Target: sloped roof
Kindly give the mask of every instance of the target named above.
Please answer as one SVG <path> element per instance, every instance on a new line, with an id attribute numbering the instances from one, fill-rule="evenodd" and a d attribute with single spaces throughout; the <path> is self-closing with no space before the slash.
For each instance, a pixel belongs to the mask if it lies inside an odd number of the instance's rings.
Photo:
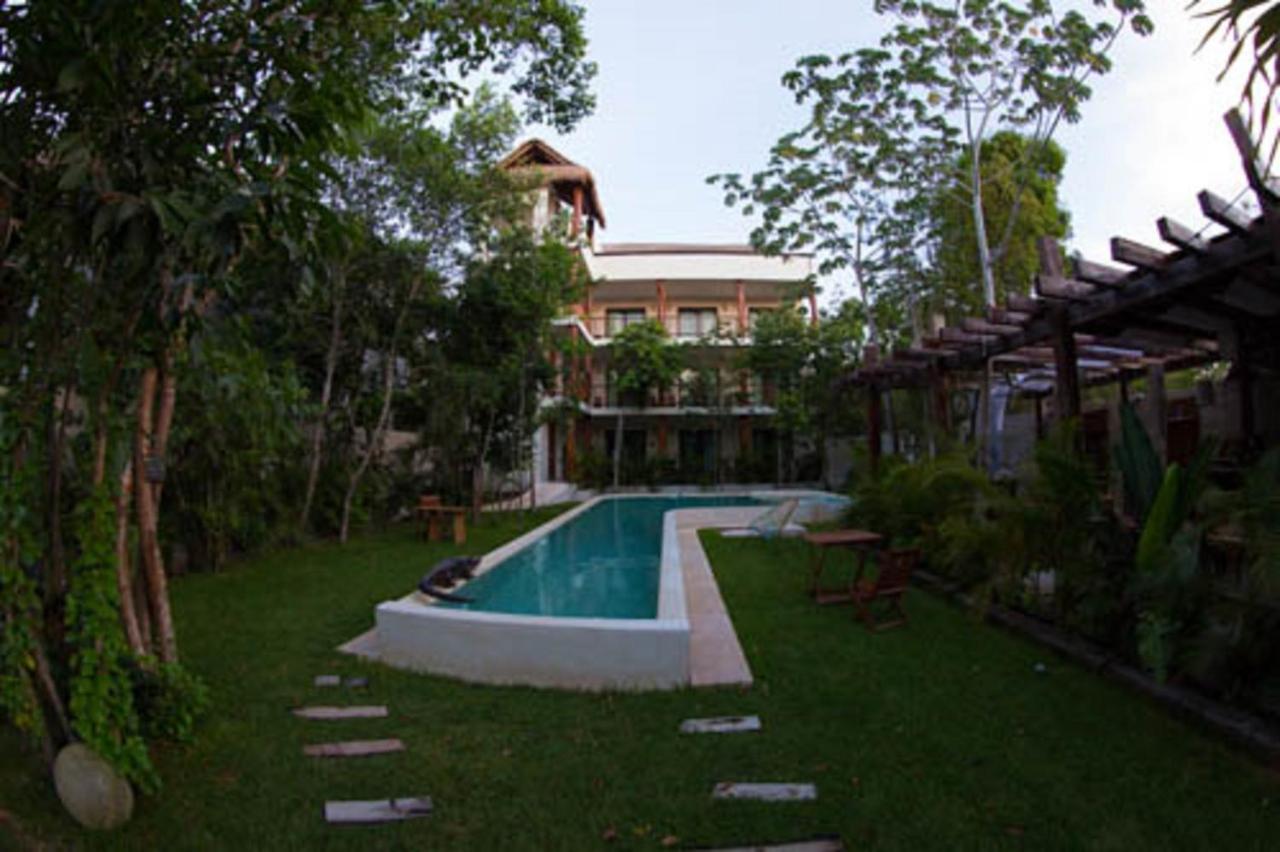
<path id="1" fill-rule="evenodd" d="M 508 171 L 538 174 L 544 182 L 554 188 L 561 199 L 572 205 L 572 186 L 581 185 L 585 190 L 584 213 L 598 222 L 601 227 L 605 227 L 605 218 L 592 175 L 588 169 L 572 161 L 541 139 L 534 138 L 524 141 L 498 163 L 498 168 Z"/>

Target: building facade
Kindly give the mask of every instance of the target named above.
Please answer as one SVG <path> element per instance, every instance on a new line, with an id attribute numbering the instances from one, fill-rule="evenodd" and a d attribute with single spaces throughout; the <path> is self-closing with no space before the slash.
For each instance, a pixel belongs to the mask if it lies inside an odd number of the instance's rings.
<path id="1" fill-rule="evenodd" d="M 765 256 L 744 245 L 672 244 L 596 244 L 597 231 L 604 226 L 604 215 L 591 173 L 539 140 L 523 143 L 502 163 L 507 170 L 528 175 L 533 189 L 529 224 L 536 230 L 563 216 L 579 246 L 584 278 L 583 298 L 555 322 L 556 332 L 574 343 L 552 355 L 558 367 L 555 390 L 543 403 L 546 418 L 535 439 L 536 482 L 602 480 L 601 466 L 610 467 L 616 440 L 621 440 L 625 483 L 673 482 L 773 481 L 777 438 L 773 422 L 776 413 L 771 382 L 742 368 L 744 348 L 752 345 L 754 324 L 764 312 L 794 307 L 799 293 L 809 290 L 802 307 L 816 320 L 816 306 L 808 283 L 814 268 L 810 255 Z M 618 391 L 610 342 L 624 327 L 643 321 L 656 321 L 666 330 L 671 345 L 683 347 L 684 371 L 671 388 L 655 388 L 643 399 Z"/>

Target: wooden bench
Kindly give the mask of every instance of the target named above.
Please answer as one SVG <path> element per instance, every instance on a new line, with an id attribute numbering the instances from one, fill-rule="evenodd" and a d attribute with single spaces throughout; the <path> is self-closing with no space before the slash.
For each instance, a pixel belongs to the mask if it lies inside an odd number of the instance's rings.
<path id="1" fill-rule="evenodd" d="M 452 539 L 454 544 L 460 545 L 466 543 L 466 508 L 442 505 L 440 497 L 435 495 L 422 495 L 416 508 L 416 513 L 424 522 L 423 536 L 429 541 L 443 541 L 445 533 L 445 520 L 452 520 Z"/>

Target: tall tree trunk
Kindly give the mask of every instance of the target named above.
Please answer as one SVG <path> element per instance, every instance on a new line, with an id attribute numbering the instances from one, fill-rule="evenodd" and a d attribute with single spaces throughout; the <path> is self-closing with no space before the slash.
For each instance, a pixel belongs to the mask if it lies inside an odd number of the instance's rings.
<path id="1" fill-rule="evenodd" d="M 158 514 L 155 490 L 147 475 L 146 458 L 153 449 L 152 419 L 159 377 L 157 368 L 153 366 L 145 370 L 142 377 L 135 434 L 134 467 L 139 475 L 135 476 L 135 502 L 144 575 L 147 583 L 156 650 L 161 662 L 178 662 L 175 628 L 170 608 L 166 577 L 158 537 Z"/>
<path id="2" fill-rule="evenodd" d="M 132 569 L 129 551 L 128 517 L 133 487 L 133 465 L 131 460 L 126 465 L 120 479 L 119 493 L 116 498 L 116 568 L 121 620 L 129 646 L 136 655 L 145 657 L 149 649 L 141 631 L 135 609 L 135 600 L 132 579 Z"/>
<path id="3" fill-rule="evenodd" d="M 316 491 L 321 464 L 323 445 L 326 435 L 327 413 L 331 402 L 333 382 L 342 340 L 341 322 L 343 301 L 340 290 L 335 293 L 332 310 L 330 339 L 325 362 L 325 372 L 319 409 L 313 429 L 308 475 L 303 504 L 299 519 L 299 530 L 305 531 L 309 523 L 309 517 Z M 339 269 L 333 273 L 339 281 L 345 281 L 344 275 Z M 338 284 L 339 288 L 346 284 Z"/>
<path id="4" fill-rule="evenodd" d="M 384 368 L 384 377 L 382 393 L 382 401 L 378 417 L 373 428 L 366 436 L 366 443 L 356 468 L 349 476 L 348 486 L 344 495 L 339 537 L 340 542 L 344 543 L 349 539 L 350 519 L 355 495 L 377 449 L 383 438 L 384 431 L 389 415 L 394 384 L 394 373 L 395 355 L 393 351 Z"/>

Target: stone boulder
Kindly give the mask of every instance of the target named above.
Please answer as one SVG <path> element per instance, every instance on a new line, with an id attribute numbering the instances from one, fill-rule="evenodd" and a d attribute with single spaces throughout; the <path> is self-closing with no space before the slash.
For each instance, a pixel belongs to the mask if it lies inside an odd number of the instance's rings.
<path id="1" fill-rule="evenodd" d="M 70 814 L 83 826 L 90 829 L 109 830 L 124 824 L 130 819 L 134 804 L 134 797 L 131 785 L 102 758 L 83 743 L 73 743 L 62 749 L 55 760 L 53 774 L 58 796 Z"/>

